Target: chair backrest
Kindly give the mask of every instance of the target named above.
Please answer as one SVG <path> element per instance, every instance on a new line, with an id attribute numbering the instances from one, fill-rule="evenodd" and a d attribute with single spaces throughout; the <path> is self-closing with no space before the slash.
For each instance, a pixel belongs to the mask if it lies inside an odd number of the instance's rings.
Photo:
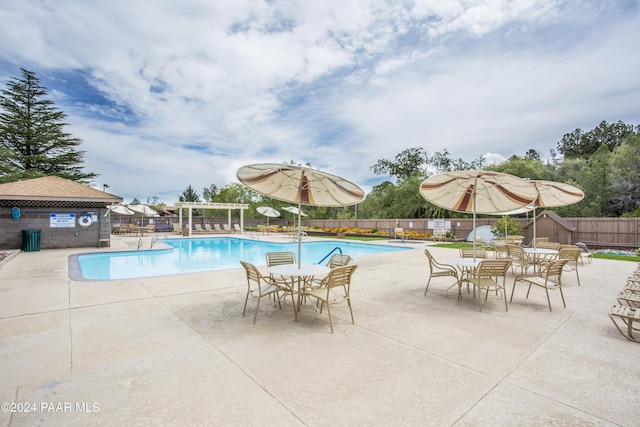
<path id="1" fill-rule="evenodd" d="M 566 259 L 558 259 L 549 263 L 545 269 L 540 273 L 540 276 L 545 278 L 547 281 L 555 276 L 557 283 L 560 283 L 561 277 L 563 270 L 564 266 L 570 261 Z"/>
<path id="2" fill-rule="evenodd" d="M 222 231 L 221 226 L 220 228 L 220 224 L 216 224 L 218 223 L 214 224 L 214 230 L 217 231 Z"/>
<path id="3" fill-rule="evenodd" d="M 235 230 L 240 232 L 241 231 L 242 231 L 239 225 L 240 224 L 233 224 Z"/>
<path id="4" fill-rule="evenodd" d="M 328 267 L 332 269 L 349 264 L 351 258 L 349 255 L 336 253 L 331 256 L 328 263 Z"/>
<path id="5" fill-rule="evenodd" d="M 478 277 L 485 278 L 502 277 L 504 282 L 506 279 L 506 275 L 510 266 L 511 266 L 511 261 L 506 259 L 502 260 L 493 259 L 491 260 L 482 260 L 477 266 L 475 275 Z"/>
<path id="6" fill-rule="evenodd" d="M 278 265 L 289 264 L 295 264 L 296 260 L 295 259 L 295 254 L 292 252 L 267 252 L 266 255 L 267 267 Z"/>
<path id="7" fill-rule="evenodd" d="M 525 258 L 525 254 L 524 250 L 521 246 L 517 245 L 508 244 L 506 245 L 509 257 L 513 259 L 521 259 Z"/>
<path id="8" fill-rule="evenodd" d="M 548 241 L 548 237 L 537 237 L 533 239 L 532 239 L 529 245 L 529 247 L 536 247 L 539 245 L 537 244 L 543 243 Z"/>
<path id="9" fill-rule="evenodd" d="M 434 267 L 439 268 L 440 266 L 428 249 L 425 249 L 424 252 L 428 259 L 430 266 L 430 267 L 432 271 Z"/>
<path id="10" fill-rule="evenodd" d="M 577 262 L 580 258 L 582 251 L 580 248 L 576 247 L 574 248 L 561 248 L 558 253 L 557 255 L 557 259 L 562 260 L 562 259 L 571 261 L 575 261 Z"/>
<path id="11" fill-rule="evenodd" d="M 460 251 L 460 256 L 463 258 L 473 258 L 474 256 L 474 252 L 473 248 L 461 248 Z M 478 258 L 487 258 L 487 253 L 484 247 L 476 247 L 475 253 L 475 257 Z"/>
<path id="12" fill-rule="evenodd" d="M 251 286 L 251 282 L 256 282 L 259 286 L 261 277 L 262 276 L 256 266 L 248 262 L 240 260 L 240 264 L 245 268 L 247 280 L 249 288 Z M 260 286 L 257 287 L 260 288 Z"/>
<path id="13" fill-rule="evenodd" d="M 202 231 L 205 229 L 203 229 L 201 224 L 194 224 L 195 230 L 198 231 Z"/>
<path id="14" fill-rule="evenodd" d="M 207 222 L 204 226 L 206 231 L 212 231 L 211 225 L 208 223 Z"/>
<path id="15" fill-rule="evenodd" d="M 557 242 L 541 242 L 537 244 L 537 248 L 546 249 L 559 250 L 560 248 L 560 244 Z"/>
<path id="16" fill-rule="evenodd" d="M 347 292 L 351 282 L 351 277 L 353 273 L 357 267 L 357 264 L 348 264 L 350 265 L 340 266 L 335 268 L 331 270 L 327 276 L 321 281 L 321 286 L 326 286 L 328 289 L 339 286 L 344 286 L 347 290 Z"/>

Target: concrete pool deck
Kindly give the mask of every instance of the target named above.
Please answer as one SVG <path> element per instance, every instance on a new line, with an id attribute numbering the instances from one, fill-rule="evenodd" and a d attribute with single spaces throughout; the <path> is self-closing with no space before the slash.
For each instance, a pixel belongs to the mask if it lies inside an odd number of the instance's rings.
<path id="1" fill-rule="evenodd" d="M 451 278 L 433 278 L 427 296 L 423 295 L 429 269 L 423 249 L 431 243 L 411 243 L 416 250 L 361 256 L 351 286 L 356 324 L 352 325 L 345 304 L 332 309 L 335 333 L 331 335 L 327 317 L 304 307 L 296 324 L 289 305 L 282 309 L 261 307 L 256 324 L 251 324 L 256 300 L 249 300 L 249 315 L 241 317 L 246 287 L 243 269 L 118 281 L 79 282 L 69 279 L 67 259 L 71 254 L 135 248 L 139 238 L 114 236 L 110 249 L 54 250 L 16 254 L 0 265 L 0 394 L 3 407 L 0 424 L 9 426 L 42 425 L 84 426 L 89 425 L 422 425 L 450 426 L 477 425 L 637 425 L 640 418 L 640 345 L 623 339 L 606 314 L 637 263 L 596 259 L 580 268 L 581 288 L 572 271 L 564 274 L 565 309 L 557 292 L 551 294 L 553 311 L 549 313 L 543 289 L 534 289 L 527 300 L 525 286 L 518 287 L 506 313 L 501 299 L 491 294 L 479 313 L 476 301 L 466 294 L 457 302 L 455 292 L 446 293 Z M 456 250 L 431 247 L 439 261 L 459 256 Z M 508 276 L 509 296 L 513 278 Z"/>

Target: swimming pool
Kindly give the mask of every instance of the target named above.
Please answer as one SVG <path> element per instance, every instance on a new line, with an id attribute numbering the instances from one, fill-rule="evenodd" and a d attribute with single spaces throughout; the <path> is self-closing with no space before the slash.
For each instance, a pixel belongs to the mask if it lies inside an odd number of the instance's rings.
<path id="1" fill-rule="evenodd" d="M 217 238 L 170 239 L 162 241 L 173 248 L 168 249 L 99 253 L 73 255 L 69 260 L 70 278 L 74 280 L 113 280 L 160 276 L 236 268 L 240 266 L 239 261 L 244 260 L 259 266 L 266 266 L 265 253 L 275 251 L 289 251 L 297 254 L 298 246 L 297 242 L 266 242 L 254 240 L 223 237 Z M 303 242 L 301 246 L 301 260 L 305 263 L 319 263 L 328 254 L 336 248 L 353 257 L 360 255 L 407 250 L 411 248 L 349 242 L 326 241 Z"/>

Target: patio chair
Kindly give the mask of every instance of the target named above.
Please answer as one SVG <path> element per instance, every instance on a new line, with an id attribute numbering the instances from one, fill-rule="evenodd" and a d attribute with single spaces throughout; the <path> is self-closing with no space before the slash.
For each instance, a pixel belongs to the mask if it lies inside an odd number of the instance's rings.
<path id="1" fill-rule="evenodd" d="M 129 224 L 120 224 L 118 228 L 118 234 L 127 234 L 129 231 Z"/>
<path id="2" fill-rule="evenodd" d="M 574 245 L 578 247 L 582 250 L 580 261 L 581 259 L 581 264 L 584 265 L 586 259 L 587 263 L 591 263 L 593 259 L 593 253 L 591 253 L 589 249 L 585 244 L 581 242 L 578 242 Z"/>
<path id="3" fill-rule="evenodd" d="M 297 320 L 297 312 L 294 298 L 292 288 L 274 280 L 271 277 L 262 275 L 255 265 L 244 261 L 240 261 L 246 272 L 247 282 L 248 287 L 242 314 L 244 317 L 249 297 L 250 296 L 257 298 L 256 307 L 253 322 L 255 325 L 261 299 L 268 296 L 274 296 L 274 305 L 277 302 L 280 307 L 280 293 L 283 293 L 285 300 L 287 295 L 291 295 L 295 319 Z"/>
<path id="4" fill-rule="evenodd" d="M 458 294 L 460 298 L 460 282 L 459 278 L 458 271 L 455 267 L 447 264 L 439 263 L 433 256 L 426 248 L 424 252 L 428 259 L 430 271 L 429 276 L 424 294 L 426 296 L 430 282 L 433 277 L 454 277 L 456 280 L 456 284 L 458 284 Z"/>
<path id="5" fill-rule="evenodd" d="M 544 288 L 546 293 L 549 308 L 550 312 L 552 309 L 549 296 L 549 290 L 559 290 L 562 299 L 563 305 L 566 309 L 566 305 L 562 289 L 561 277 L 565 264 L 570 261 L 566 259 L 561 259 L 559 260 L 555 260 L 550 263 L 540 272 L 533 274 L 523 274 L 519 275 L 515 278 L 510 299 L 511 302 L 512 300 L 515 288 L 517 282 L 524 282 L 530 284 L 526 295 L 528 299 L 532 284 Z"/>
<path id="6" fill-rule="evenodd" d="M 493 260 L 485 260 L 481 261 L 473 272 L 466 273 L 462 274 L 461 283 L 466 282 L 473 285 L 478 288 L 478 293 L 477 297 L 480 311 L 482 311 L 482 290 L 485 289 L 485 300 L 488 299 L 489 291 L 495 290 L 497 292 L 502 292 L 506 311 L 508 311 L 505 286 L 506 282 L 506 275 L 511 264 L 511 260 Z"/>
<path id="7" fill-rule="evenodd" d="M 509 257 L 508 252 L 508 250 L 506 244 L 504 240 L 494 240 L 492 243 L 495 253 L 495 258 L 498 259 L 505 259 Z"/>
<path id="8" fill-rule="evenodd" d="M 324 305 L 326 304 L 330 325 L 331 333 L 333 333 L 332 319 L 330 306 L 336 304 L 346 301 L 348 305 L 353 325 L 355 323 L 350 296 L 350 290 L 352 274 L 357 269 L 357 264 L 348 264 L 350 265 L 340 266 L 332 269 L 326 277 L 322 281 L 319 287 L 303 287 L 298 295 L 298 305 L 302 299 L 308 297 L 315 298 L 320 305 L 319 310 L 316 304 L 316 312 L 321 315 Z M 343 295 L 337 299 L 332 299 L 333 294 L 337 288 L 342 288 Z"/>
<path id="9" fill-rule="evenodd" d="M 578 270 L 578 264 L 582 250 L 576 246 L 572 247 L 566 247 L 559 250 L 558 254 L 556 255 L 556 259 L 565 259 L 569 261 L 564 267 L 565 271 L 575 271 L 577 279 L 578 285 L 581 286 Z"/>
<path id="10" fill-rule="evenodd" d="M 529 244 L 528 247 L 538 247 L 539 244 L 548 242 L 548 237 L 537 237 L 533 239 L 532 239 Z"/>
<path id="11" fill-rule="evenodd" d="M 609 316 L 620 333 L 628 340 L 636 342 L 640 342 L 640 336 L 634 336 L 634 332 L 640 331 L 640 326 L 640 309 L 621 305 L 613 305 L 609 312 Z M 622 328 L 620 324 L 625 324 Z"/>
<path id="12" fill-rule="evenodd" d="M 286 264 L 296 264 L 296 258 L 294 252 L 266 252 L 266 259 L 267 267 Z M 288 279 L 282 276 L 276 277 L 272 274 L 269 275 L 273 280 L 277 280 L 279 282 L 283 282 L 290 283 Z"/>
<path id="13" fill-rule="evenodd" d="M 174 232 L 178 234 L 182 234 L 182 232 L 180 224 L 176 223 L 173 223 L 173 232 Z"/>
<path id="14" fill-rule="evenodd" d="M 543 249 L 547 249 L 556 250 L 556 251 L 560 250 L 560 243 L 556 242 L 551 242 L 547 241 L 545 242 L 541 242 L 537 244 L 537 248 Z"/>
<path id="15" fill-rule="evenodd" d="M 518 268 L 520 268 L 522 274 L 526 273 L 529 267 L 533 266 L 535 271 L 535 268 L 538 263 L 534 258 L 529 256 L 524 250 L 524 248 L 518 245 L 506 244 L 507 249 L 509 258 L 512 262 L 511 267 L 513 273 Z"/>
<path id="16" fill-rule="evenodd" d="M 473 248 L 462 248 L 458 251 L 460 252 L 460 257 L 463 258 L 473 258 L 474 256 L 474 252 Z M 481 258 L 485 259 L 488 258 L 486 249 L 483 247 L 476 247 L 475 253 L 475 257 L 477 258 Z"/>
<path id="17" fill-rule="evenodd" d="M 146 232 L 149 233 L 155 233 L 155 225 L 153 224 L 148 224 L 146 227 Z"/>

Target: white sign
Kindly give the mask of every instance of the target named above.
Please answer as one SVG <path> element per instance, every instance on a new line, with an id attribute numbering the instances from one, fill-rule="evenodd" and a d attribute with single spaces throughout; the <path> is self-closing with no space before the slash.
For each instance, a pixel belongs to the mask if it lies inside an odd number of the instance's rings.
<path id="1" fill-rule="evenodd" d="M 68 214 L 63 214 L 59 213 L 55 214 L 51 213 L 50 216 L 50 228 L 74 228 L 76 224 L 76 214 L 72 213 Z"/>

